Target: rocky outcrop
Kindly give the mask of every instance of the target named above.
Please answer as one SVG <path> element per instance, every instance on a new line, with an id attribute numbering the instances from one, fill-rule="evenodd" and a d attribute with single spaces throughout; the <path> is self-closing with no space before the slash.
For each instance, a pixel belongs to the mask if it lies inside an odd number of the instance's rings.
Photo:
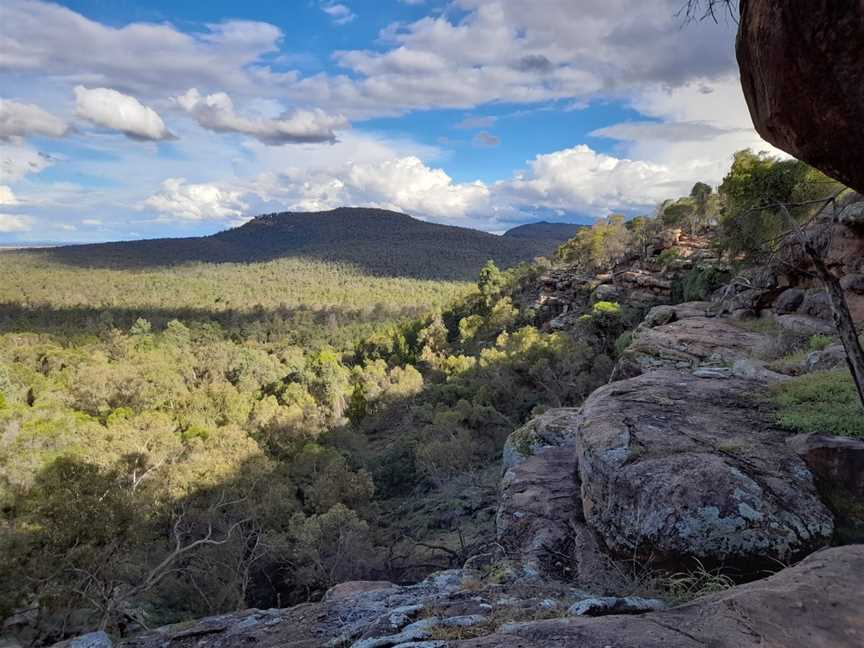
<path id="1" fill-rule="evenodd" d="M 673 293 L 676 285 L 693 269 L 705 264 L 715 265 L 720 262 L 707 236 L 687 236 L 679 229 L 668 229 L 662 231 L 647 247 L 645 256 L 626 259 L 611 271 L 590 276 L 573 268 L 558 268 L 548 271 L 540 280 L 540 291 L 534 298 L 533 307 L 537 310 L 539 323 L 549 329 L 558 330 L 568 329 L 587 307 L 598 301 L 614 301 L 645 309 L 675 301 Z"/>
<path id="2" fill-rule="evenodd" d="M 660 370 L 629 380 L 613 383 L 593 393 L 580 411 L 576 433 L 582 504 L 586 520 L 613 553 L 679 561 L 689 556 L 728 564 L 764 560 L 787 561 L 829 543 L 833 530 L 832 516 L 818 497 L 810 473 L 798 456 L 785 445 L 785 435 L 774 428 L 773 410 L 755 396 L 765 389 L 764 383 L 740 378 L 700 378 L 689 372 Z"/>
<path id="3" fill-rule="evenodd" d="M 736 361 L 748 358 L 768 346 L 771 340 L 765 335 L 745 330 L 724 319 L 692 315 L 701 309 L 697 308 L 675 308 L 651 311 L 645 323 L 636 333 L 630 345 L 622 355 L 615 375 L 619 378 L 633 377 L 649 371 L 667 368 L 685 369 L 709 366 L 717 367 L 732 366 Z M 675 320 L 656 327 L 649 326 L 652 321 L 663 321 L 669 312 L 674 313 Z"/>
<path id="4" fill-rule="evenodd" d="M 864 5 L 858 0 L 742 0 L 737 53 L 743 89 L 755 127 L 762 137 L 779 148 L 808 163 L 859 191 L 864 191 L 864 150 L 849 143 L 864 140 L 864 49 L 861 44 L 861 35 L 864 31 Z"/>
<path id="5" fill-rule="evenodd" d="M 497 633 L 476 639 L 447 644 L 455 648 L 606 648 L 704 648 L 851 648 L 860 646 L 864 637 L 864 616 L 860 611 L 860 601 L 864 593 L 864 581 L 859 577 L 864 571 L 864 546 L 858 545 L 820 551 L 794 567 L 783 570 L 767 579 L 701 598 L 687 605 L 637 616 L 613 616 L 598 618 L 567 618 L 503 625 Z"/>

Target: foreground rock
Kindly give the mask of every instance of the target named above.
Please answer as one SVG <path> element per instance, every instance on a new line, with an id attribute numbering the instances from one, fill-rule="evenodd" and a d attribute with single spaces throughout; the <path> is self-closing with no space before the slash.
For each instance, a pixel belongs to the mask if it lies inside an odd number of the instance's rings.
<path id="1" fill-rule="evenodd" d="M 415 586 L 352 584 L 324 601 L 281 610 L 250 610 L 162 628 L 117 645 L 127 648 L 227 648 L 250 645 L 266 648 L 319 648 L 327 646 L 361 648 L 432 648 L 497 646 L 503 648 L 606 648 L 695 648 L 708 645 L 714 648 L 858 648 L 864 638 L 864 618 L 859 609 L 864 590 L 864 544 L 821 551 L 769 578 L 704 597 L 675 608 L 664 609 L 661 601 L 636 598 L 585 598 L 573 590 L 496 585 L 460 570 L 439 573 Z M 100 641 L 109 641 L 101 632 Z"/>
<path id="2" fill-rule="evenodd" d="M 744 564 L 753 561 L 788 561 L 827 544 L 833 532 L 833 517 L 818 497 L 810 472 L 796 453 L 785 444 L 785 434 L 775 429 L 773 411 L 760 397 L 765 385 L 758 381 L 739 378 L 698 377 L 689 372 L 662 370 L 600 388 L 586 401 L 580 413 L 576 435 L 584 517 L 613 553 L 679 561 L 688 556 L 710 561 Z"/>
<path id="3" fill-rule="evenodd" d="M 496 647 L 505 648 L 705 648 L 857 648 L 864 644 L 864 616 L 860 609 L 860 600 L 864 593 L 864 545 L 855 545 L 821 551 L 811 556 L 795 567 L 786 569 L 767 579 L 701 598 L 687 605 L 639 616 L 614 616 L 599 618 L 571 618 L 505 625 L 496 633 L 479 639 L 451 642 L 449 646 L 464 648 Z"/>

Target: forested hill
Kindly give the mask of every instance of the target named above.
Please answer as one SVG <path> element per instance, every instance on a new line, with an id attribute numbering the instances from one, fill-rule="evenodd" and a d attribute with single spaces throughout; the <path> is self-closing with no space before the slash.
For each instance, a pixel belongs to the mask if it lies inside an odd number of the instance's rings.
<path id="1" fill-rule="evenodd" d="M 587 226 L 584 225 L 569 223 L 552 223 L 544 221 L 525 224 L 513 228 L 505 232 L 503 236 L 509 238 L 528 239 L 532 240 L 556 243 L 559 245 L 575 236 L 579 230 Z"/>
<path id="2" fill-rule="evenodd" d="M 363 270 L 376 275 L 450 279 L 472 279 L 487 260 L 492 259 L 503 268 L 550 253 L 569 236 L 551 241 L 547 236 L 541 239 L 494 235 L 476 230 L 421 221 L 404 214 L 386 210 L 361 208 L 339 208 L 321 212 L 285 212 L 259 216 L 239 227 L 205 237 L 148 240 L 58 247 L 47 251 L 54 260 L 74 265 L 105 267 L 147 267 L 182 264 L 189 262 L 255 262 L 287 257 L 302 257 L 355 264 Z"/>

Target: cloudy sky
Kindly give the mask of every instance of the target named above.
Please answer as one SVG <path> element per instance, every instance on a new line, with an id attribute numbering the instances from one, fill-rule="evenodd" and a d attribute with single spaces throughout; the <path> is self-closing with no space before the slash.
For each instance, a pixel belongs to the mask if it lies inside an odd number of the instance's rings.
<path id="1" fill-rule="evenodd" d="M 683 25 L 676 13 L 684 0 L 242 0 L 69 0 L 58 4 L 31 0 L 1 0 L 0 5 L 0 241 L 84 241 L 210 233 L 237 224 L 258 213 L 364 205 L 394 208 L 428 220 L 498 231 L 540 218 L 584 222 L 613 211 L 647 212 L 660 200 L 685 193 L 697 179 L 718 184 L 735 149 L 768 148 L 753 131 L 739 87 L 733 51 L 734 23 Z"/>

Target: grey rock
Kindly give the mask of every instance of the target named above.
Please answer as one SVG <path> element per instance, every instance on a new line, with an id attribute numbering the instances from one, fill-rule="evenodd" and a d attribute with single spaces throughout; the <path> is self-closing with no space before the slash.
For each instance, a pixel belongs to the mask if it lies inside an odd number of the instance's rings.
<path id="1" fill-rule="evenodd" d="M 788 332 L 802 336 L 823 335 L 831 335 L 836 332 L 832 324 L 820 319 L 806 315 L 798 314 L 788 314 L 786 315 L 779 315 L 775 319 L 780 328 Z"/>
<path id="2" fill-rule="evenodd" d="M 440 619 L 436 617 L 430 617 L 413 623 L 405 627 L 398 634 L 362 639 L 353 643 L 350 648 L 391 648 L 398 645 L 428 639 L 431 634 L 431 630 L 440 623 Z"/>
<path id="3" fill-rule="evenodd" d="M 114 644 L 108 634 L 103 631 L 96 631 L 68 640 L 54 644 L 53 648 L 113 648 Z"/>
<path id="4" fill-rule="evenodd" d="M 773 305 L 774 312 L 778 314 L 786 314 L 796 312 L 801 306 L 804 301 L 805 295 L 803 290 L 796 288 L 789 288 L 780 294 Z"/>
<path id="5" fill-rule="evenodd" d="M 732 369 L 725 367 L 704 367 L 694 370 L 692 373 L 695 377 L 711 379 L 727 379 L 732 377 Z"/>
<path id="6" fill-rule="evenodd" d="M 864 629 L 864 616 L 860 611 L 860 601 L 864 591 L 861 576 L 864 571 L 864 544 L 818 551 L 796 566 L 782 570 L 768 578 L 700 598 L 685 605 L 639 615 L 616 615 L 600 617 L 572 617 L 501 625 L 496 633 L 481 638 L 450 642 L 452 648 L 717 648 L 860 648 Z"/>
<path id="7" fill-rule="evenodd" d="M 629 597 L 608 597 L 590 598 L 577 602 L 568 609 L 568 614 L 572 616 L 600 616 L 616 614 L 641 614 L 667 608 L 665 602 L 659 599 L 631 596 Z"/>
<path id="8" fill-rule="evenodd" d="M 835 344 L 821 351 L 817 351 L 809 353 L 804 362 L 804 369 L 809 372 L 831 370 L 840 366 L 844 366 L 847 362 L 845 349 L 841 344 Z"/>
<path id="9" fill-rule="evenodd" d="M 859 295 L 864 295 L 864 274 L 849 274 L 841 279 L 841 285 L 844 290 Z"/>
<path id="10" fill-rule="evenodd" d="M 771 340 L 766 335 L 745 330 L 722 318 L 690 317 L 652 328 L 639 330 L 619 360 L 616 375 L 626 378 L 636 376 L 649 371 L 670 368 L 694 368 L 713 365 L 727 366 L 742 358 L 746 358 L 769 346 Z"/>
<path id="11" fill-rule="evenodd" d="M 824 289 L 814 289 L 806 293 L 803 302 L 798 310 L 799 313 L 809 315 L 818 319 L 829 321 L 832 319 L 832 313 L 830 300 Z"/>
<path id="12" fill-rule="evenodd" d="M 578 417 L 578 461 L 584 517 L 613 553 L 624 556 L 641 555 L 679 562 L 687 556 L 744 565 L 754 560 L 788 560 L 827 545 L 833 531 L 833 518 L 817 495 L 810 472 L 798 456 L 785 445 L 785 434 L 775 428 L 774 412 L 759 395 L 766 389 L 764 383 L 735 377 L 724 380 L 701 380 L 688 372 L 661 370 L 599 388 L 586 401 Z"/>

